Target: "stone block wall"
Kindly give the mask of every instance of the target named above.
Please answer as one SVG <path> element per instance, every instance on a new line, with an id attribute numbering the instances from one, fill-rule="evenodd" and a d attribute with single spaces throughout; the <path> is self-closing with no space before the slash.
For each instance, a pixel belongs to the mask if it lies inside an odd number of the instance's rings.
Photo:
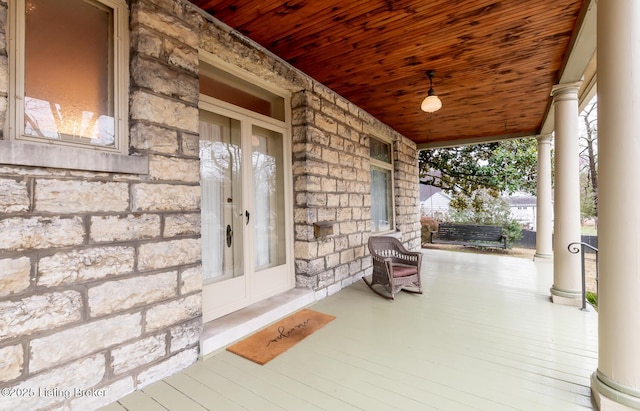
<path id="1" fill-rule="evenodd" d="M 198 144 L 198 27 L 200 16 L 180 1 L 131 1 L 130 16 L 131 53 L 130 68 L 130 154 L 149 158 L 149 175 L 143 175 L 0 165 L 0 387 L 10 389 L 0 400 L 0 410 L 43 409 L 91 410 L 119 398 L 129 392 L 182 369 L 197 360 L 201 323 L 200 202 Z M 0 115 L 4 122 L 7 109 L 7 52 L 5 40 L 7 1 L 0 1 L 1 42 Z"/>
<path id="2" fill-rule="evenodd" d="M 371 232 L 371 207 L 369 143 L 371 135 L 393 141 L 396 225 L 403 233 L 403 240 L 409 249 L 420 249 L 417 189 L 417 152 L 415 144 L 376 120 L 364 111 L 316 82 L 311 90 L 304 90 L 295 94 L 293 100 L 293 149 L 294 175 L 296 284 L 316 290 L 319 298 L 336 292 L 371 272 L 372 263 L 366 245 Z M 325 236 L 316 236 L 314 224 L 332 224 L 333 234 Z"/>
<path id="3" fill-rule="evenodd" d="M 362 277 L 371 267 L 371 260 L 366 255 L 366 244 L 371 229 L 370 212 L 371 207 L 368 135 L 363 132 L 364 123 L 361 110 L 319 84 L 315 84 L 311 90 L 298 92 L 293 99 L 293 138 L 296 276 L 297 284 L 314 289 L 322 295 L 334 292 Z M 314 224 L 331 224 L 333 233 L 329 235 L 316 237 Z"/>
<path id="4" fill-rule="evenodd" d="M 366 245 L 371 230 L 370 203 L 369 136 L 374 135 L 394 141 L 396 223 L 408 248 L 419 249 L 418 173 L 416 145 L 351 103 L 270 54 L 246 38 L 202 14 L 185 0 L 130 0 L 129 154 L 148 158 L 149 173 L 145 175 L 0 165 L 0 388 L 54 390 L 44 394 L 0 398 L 0 410 L 27 409 L 93 409 L 188 366 L 196 360 L 201 329 L 201 278 L 198 113 L 198 49 L 211 53 L 219 59 L 291 93 L 294 244 L 296 286 L 314 289 L 320 299 L 352 283 L 372 269 Z M 7 10 L 6 0 L 0 0 L 0 123 L 4 123 L 7 111 L 8 69 L 5 35 Z M 334 233 L 316 238 L 313 223 L 329 222 Z"/>
<path id="5" fill-rule="evenodd" d="M 415 143 L 399 134 L 347 100 L 272 55 L 242 36 L 210 20 L 203 24 L 200 40 L 200 48 L 213 54 L 224 62 L 240 68 L 291 93 L 293 185 L 296 286 L 315 289 L 318 299 L 338 291 L 371 272 L 371 260 L 366 247 L 371 230 L 369 136 L 374 135 L 393 141 L 394 159 L 396 224 L 403 234 L 403 241 L 408 248 L 416 250 L 420 248 L 419 204 L 417 151 Z M 326 223 L 332 226 L 334 234 L 317 238 L 314 234 L 314 223 Z"/>
<path id="6" fill-rule="evenodd" d="M 402 232 L 402 241 L 408 249 L 417 251 L 421 249 L 420 224 L 419 195 L 419 189 L 417 183 L 419 174 L 418 165 L 418 152 L 414 143 L 405 137 L 398 137 L 398 139 L 394 144 L 394 187 L 395 201 L 396 223 L 397 228 Z"/>

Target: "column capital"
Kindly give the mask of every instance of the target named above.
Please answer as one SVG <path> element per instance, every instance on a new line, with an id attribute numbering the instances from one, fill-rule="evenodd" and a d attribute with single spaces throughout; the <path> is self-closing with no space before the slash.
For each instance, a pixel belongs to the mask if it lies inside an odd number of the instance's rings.
<path id="1" fill-rule="evenodd" d="M 539 134 L 541 135 L 536 135 L 535 137 L 537 140 L 538 144 L 550 144 L 552 139 L 552 134 Z"/>
<path id="2" fill-rule="evenodd" d="M 558 99 L 561 96 L 569 98 L 574 98 L 577 100 L 579 90 L 583 82 L 581 80 L 576 82 L 568 83 L 561 83 L 553 86 L 550 94 L 554 99 Z"/>

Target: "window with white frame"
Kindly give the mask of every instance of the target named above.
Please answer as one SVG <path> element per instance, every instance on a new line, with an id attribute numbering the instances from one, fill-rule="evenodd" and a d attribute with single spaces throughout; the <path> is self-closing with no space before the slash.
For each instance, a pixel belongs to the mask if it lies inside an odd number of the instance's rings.
<path id="1" fill-rule="evenodd" d="M 393 190 L 393 172 L 392 147 L 390 143 L 371 137 L 370 140 L 370 152 L 371 194 L 371 207 L 372 233 L 378 233 L 392 230 L 395 226 L 394 221 Z"/>
<path id="2" fill-rule="evenodd" d="M 127 129 L 128 23 L 126 0 L 10 0 L 10 99 L 9 140 L 20 140 L 28 142 L 42 142 L 96 149 L 118 153 L 127 154 Z"/>

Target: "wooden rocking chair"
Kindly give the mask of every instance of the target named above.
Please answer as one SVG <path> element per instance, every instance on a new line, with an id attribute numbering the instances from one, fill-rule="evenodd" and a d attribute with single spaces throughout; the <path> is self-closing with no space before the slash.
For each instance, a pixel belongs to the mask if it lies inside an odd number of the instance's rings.
<path id="1" fill-rule="evenodd" d="M 405 249 L 401 242 L 394 237 L 380 236 L 371 236 L 368 241 L 368 247 L 372 257 L 373 267 L 372 277 L 370 282 L 363 276 L 363 280 L 372 291 L 381 296 L 388 299 L 394 299 L 397 292 L 404 290 L 409 292 L 422 294 L 422 290 L 420 273 L 422 257 L 422 253 L 416 252 L 411 252 Z M 378 284 L 381 285 L 389 294 L 382 293 L 373 286 Z"/>

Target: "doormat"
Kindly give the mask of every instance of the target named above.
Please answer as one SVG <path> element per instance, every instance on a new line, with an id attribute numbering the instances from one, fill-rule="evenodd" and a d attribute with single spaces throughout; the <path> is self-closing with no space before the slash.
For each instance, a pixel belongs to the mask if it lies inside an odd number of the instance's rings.
<path id="1" fill-rule="evenodd" d="M 303 309 L 283 319 L 239 342 L 228 347 L 227 350 L 240 356 L 257 363 L 263 365 L 274 358 L 287 350 L 306 337 L 336 318 L 333 316 L 307 309 Z"/>

